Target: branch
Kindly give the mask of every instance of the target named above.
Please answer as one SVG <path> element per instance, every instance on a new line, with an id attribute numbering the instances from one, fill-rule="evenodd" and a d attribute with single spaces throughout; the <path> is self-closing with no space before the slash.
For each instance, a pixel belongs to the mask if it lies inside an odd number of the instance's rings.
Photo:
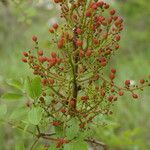
<path id="1" fill-rule="evenodd" d="M 103 147 L 103 150 L 108 150 L 107 147 L 107 145 L 105 143 L 98 141 L 94 139 L 86 139 L 85 141 L 89 143 L 98 145 L 99 146 Z"/>

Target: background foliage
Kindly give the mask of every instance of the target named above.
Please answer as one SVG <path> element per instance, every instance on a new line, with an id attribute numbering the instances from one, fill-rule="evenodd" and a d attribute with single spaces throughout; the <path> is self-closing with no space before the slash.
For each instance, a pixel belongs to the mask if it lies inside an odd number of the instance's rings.
<path id="1" fill-rule="evenodd" d="M 30 71 L 20 60 L 23 50 L 30 48 L 32 43 L 30 41 L 32 35 L 38 35 L 40 39 L 40 46 L 45 49 L 49 48 L 48 37 L 48 28 L 53 22 L 58 21 L 57 14 L 58 9 L 51 1 L 33 0 L 13 0 L 9 1 L 5 0 L 1 0 L 0 3 L 0 76 L 0 94 L 6 91 L 16 90 L 17 94 L 21 85 L 15 82 L 17 80 L 22 80 L 25 76 L 30 75 Z M 149 42 L 150 38 L 150 20 L 149 16 L 150 16 L 149 4 L 148 0 L 118 0 L 111 2 L 118 11 L 120 11 L 126 23 L 124 32 L 122 35 L 121 47 L 120 51 L 112 61 L 112 66 L 116 66 L 118 71 L 117 74 L 120 80 L 131 79 L 139 79 L 141 76 L 150 74 L 150 66 L 149 68 L 150 60 L 149 58 L 150 54 L 150 46 Z M 108 121 L 109 125 L 103 128 L 98 126 L 94 129 L 95 133 L 95 137 L 103 141 L 108 144 L 110 150 L 149 150 L 150 146 L 150 133 L 149 135 L 150 127 L 150 122 L 149 118 L 150 114 L 149 105 L 150 107 L 149 94 L 149 88 L 141 94 L 141 100 L 137 101 L 133 101 L 127 96 L 117 103 L 115 114 Z M 13 149 L 18 150 L 23 149 L 23 145 L 27 148 L 30 144 L 30 135 L 26 134 L 25 131 L 23 133 L 14 127 L 13 130 L 9 124 L 1 122 L 0 127 L 1 132 L 0 137 L 0 149 L 8 150 Z M 18 100 L 14 101 L 10 100 L 8 95 L 6 95 L 9 100 L 5 101 L 1 98 L 0 101 L 0 118 L 12 118 L 17 120 L 18 117 L 26 117 L 26 113 L 21 109 L 16 108 L 20 106 L 25 107 L 25 99 L 20 100 L 22 96 L 18 95 L 13 95 Z M 8 108 L 4 107 L 7 103 Z M 15 89 L 13 85 L 17 86 Z M 104 117 L 99 119 L 105 119 Z"/>

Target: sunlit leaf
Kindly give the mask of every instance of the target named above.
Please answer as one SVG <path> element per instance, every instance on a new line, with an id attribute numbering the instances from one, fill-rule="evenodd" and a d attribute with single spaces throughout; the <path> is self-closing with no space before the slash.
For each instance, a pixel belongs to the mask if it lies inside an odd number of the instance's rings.
<path id="1" fill-rule="evenodd" d="M 28 119 L 30 123 L 34 125 L 38 125 L 40 122 L 42 118 L 43 113 L 42 108 L 36 107 L 32 108 L 28 113 Z"/>
<path id="2" fill-rule="evenodd" d="M 6 100 L 18 100 L 22 98 L 24 96 L 22 94 L 12 93 L 4 93 L 6 94 L 2 95 L 2 98 Z"/>

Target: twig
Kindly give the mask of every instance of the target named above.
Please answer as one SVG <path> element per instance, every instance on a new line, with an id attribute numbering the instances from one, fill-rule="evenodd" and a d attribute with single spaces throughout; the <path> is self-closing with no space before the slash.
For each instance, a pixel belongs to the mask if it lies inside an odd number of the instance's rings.
<path id="1" fill-rule="evenodd" d="M 90 143 L 95 144 L 99 146 L 103 147 L 103 150 L 108 150 L 107 147 L 107 145 L 105 143 L 98 141 L 94 139 L 86 139 L 85 141 Z"/>

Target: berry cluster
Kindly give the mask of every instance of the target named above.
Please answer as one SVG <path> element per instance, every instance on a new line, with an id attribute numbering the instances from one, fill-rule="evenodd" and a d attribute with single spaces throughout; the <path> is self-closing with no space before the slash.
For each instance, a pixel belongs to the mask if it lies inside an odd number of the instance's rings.
<path id="1" fill-rule="evenodd" d="M 43 87 L 43 93 L 39 99 L 40 106 L 50 115 L 48 115 L 52 120 L 51 125 L 56 127 L 61 126 L 72 118 L 76 117 L 79 121 L 79 126 L 81 130 L 86 129 L 87 125 L 93 122 L 94 118 L 100 114 L 107 115 L 111 115 L 113 112 L 111 106 L 113 106 L 120 96 L 123 96 L 126 92 L 130 92 L 135 100 L 139 97 L 136 91 L 141 90 L 145 87 L 150 85 L 149 77 L 146 79 L 141 79 L 137 85 L 133 85 L 131 80 L 125 80 L 122 87 L 115 85 L 115 80 L 117 72 L 116 69 L 112 68 L 109 75 L 103 72 L 107 68 L 110 58 L 119 50 L 119 42 L 121 38 L 120 33 L 123 29 L 123 19 L 118 14 L 115 9 L 111 9 L 109 5 L 102 1 L 97 1 L 91 0 L 88 2 L 85 0 L 77 0 L 69 2 L 65 0 L 54 0 L 54 2 L 60 4 L 61 8 L 61 17 L 67 22 L 61 26 L 56 23 L 48 30 L 52 38 L 50 44 L 53 44 L 57 50 L 48 53 L 41 50 L 40 51 L 38 37 L 34 36 L 32 37 L 35 47 L 27 52 L 23 52 L 24 57 L 22 59 L 23 62 L 28 63 L 34 74 L 41 76 Z M 58 148 L 67 143 L 63 138 L 56 143 Z M 48 96 L 52 100 L 48 103 L 46 99 Z M 47 89 L 51 89 L 50 93 Z"/>

